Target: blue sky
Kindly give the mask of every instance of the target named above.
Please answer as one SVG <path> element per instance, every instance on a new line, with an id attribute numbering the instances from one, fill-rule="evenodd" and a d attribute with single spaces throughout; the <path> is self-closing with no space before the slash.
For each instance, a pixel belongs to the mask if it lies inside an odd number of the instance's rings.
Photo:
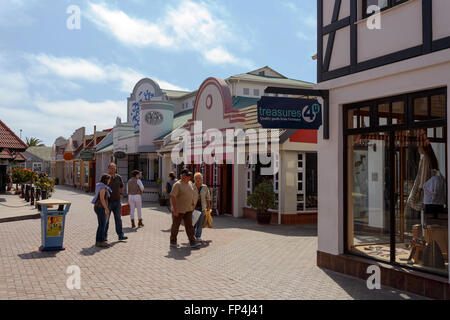
<path id="1" fill-rule="evenodd" d="M 126 100 L 136 82 L 143 77 L 150 77 L 159 82 L 162 88 L 196 90 L 207 77 L 214 76 L 224 78 L 268 65 L 288 77 L 312 82 L 316 81 L 316 65 L 310 57 L 316 53 L 316 1 L 283 1 L 229 0 L 225 1 L 165 0 L 115 0 L 107 1 L 85 0 L 0 0 L 0 118 L 16 132 L 23 130 L 22 137 L 38 137 L 50 146 L 58 136 L 68 136 L 76 129 L 84 125 L 91 134 L 94 124 L 100 129 L 112 128 L 118 115 L 126 120 Z M 81 9 L 80 30 L 69 30 L 66 25 L 69 15 L 66 8 L 74 4 Z"/>

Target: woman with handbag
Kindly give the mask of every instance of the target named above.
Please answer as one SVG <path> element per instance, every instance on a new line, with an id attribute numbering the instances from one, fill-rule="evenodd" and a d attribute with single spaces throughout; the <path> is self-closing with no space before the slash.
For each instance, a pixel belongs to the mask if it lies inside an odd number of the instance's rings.
<path id="1" fill-rule="evenodd" d="M 107 242 L 107 230 L 106 228 L 107 224 L 107 220 L 110 214 L 108 204 L 108 200 L 112 190 L 108 186 L 111 179 L 110 175 L 104 174 L 101 178 L 99 183 L 97 183 L 96 188 L 94 199 L 92 200 L 92 204 L 94 204 L 94 210 L 97 216 L 98 220 L 98 226 L 96 236 L 96 242 L 95 246 L 103 248 L 109 247 L 109 244 Z"/>
<path id="2" fill-rule="evenodd" d="M 205 212 L 211 208 L 211 197 L 210 192 L 207 186 L 203 182 L 203 177 L 201 173 L 196 173 L 194 176 L 194 180 L 195 184 L 194 187 L 195 197 L 194 195 L 195 210 L 202 212 L 197 222 L 194 227 L 195 229 L 195 237 L 198 242 L 202 242 L 201 235 L 202 237 L 202 230 L 205 217 Z"/>

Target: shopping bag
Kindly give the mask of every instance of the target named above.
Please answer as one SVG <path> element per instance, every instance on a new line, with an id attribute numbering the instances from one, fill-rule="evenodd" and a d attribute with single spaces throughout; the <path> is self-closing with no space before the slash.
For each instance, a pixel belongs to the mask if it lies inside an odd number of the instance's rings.
<path id="1" fill-rule="evenodd" d="M 129 216 L 130 214 L 130 208 L 129 204 L 123 204 L 121 210 L 121 215 L 124 216 Z"/>
<path id="2" fill-rule="evenodd" d="M 213 221 L 211 213 L 212 210 L 207 210 L 205 213 L 205 219 L 203 224 L 203 228 L 213 228 Z"/>
<path id="3" fill-rule="evenodd" d="M 197 223 L 202 213 L 200 211 L 196 210 L 194 210 L 192 214 L 192 224 L 194 227 Z"/>

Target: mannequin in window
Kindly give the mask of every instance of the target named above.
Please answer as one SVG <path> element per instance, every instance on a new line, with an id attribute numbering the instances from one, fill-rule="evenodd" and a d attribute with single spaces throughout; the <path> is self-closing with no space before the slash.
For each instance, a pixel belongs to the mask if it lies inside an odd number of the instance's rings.
<path id="1" fill-rule="evenodd" d="M 419 147 L 419 153 L 423 156 L 419 163 L 419 168 L 414 184 L 407 202 L 408 206 L 413 209 L 417 211 L 424 211 L 424 192 L 423 192 L 425 183 L 433 176 L 433 170 L 439 171 L 438 162 L 429 140 L 424 141 L 424 146 Z"/>

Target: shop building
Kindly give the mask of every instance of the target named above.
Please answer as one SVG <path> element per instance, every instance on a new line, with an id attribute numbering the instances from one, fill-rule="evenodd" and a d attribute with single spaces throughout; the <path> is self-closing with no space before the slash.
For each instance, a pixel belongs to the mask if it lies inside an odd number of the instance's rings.
<path id="1" fill-rule="evenodd" d="M 21 152 L 23 152 L 27 149 L 27 145 L 3 122 L 0 119 L 0 193 L 4 193 L 6 191 L 7 177 L 7 171 L 10 166 L 16 165 L 25 161 L 25 158 Z"/>
<path id="2" fill-rule="evenodd" d="M 97 147 L 110 132 L 112 130 L 97 131 L 94 125 L 94 133 L 90 135 L 85 135 L 85 127 L 79 128 L 67 139 L 60 137 L 56 140 L 52 148 L 50 166 L 50 176 L 59 184 L 65 185 L 91 192 L 95 190 L 96 174 L 96 160 L 95 153 Z"/>
<path id="3" fill-rule="evenodd" d="M 118 118 L 111 134 L 96 149 L 97 160 L 101 156 L 102 162 L 97 162 L 97 172 L 104 171 L 112 158 L 117 164 L 119 173 L 126 183 L 132 170 L 140 170 L 145 188 L 144 201 L 157 201 L 167 181 L 169 172 L 174 171 L 179 175 L 181 168 L 187 166 L 194 172 L 203 172 L 206 185 L 210 187 L 213 197 L 213 209 L 219 214 L 228 214 L 237 217 L 255 217 L 256 213 L 252 208 L 247 207 L 247 197 L 261 180 L 262 164 L 228 164 L 208 165 L 202 162 L 174 164 L 171 157 L 172 150 L 177 145 L 177 141 L 172 141 L 173 133 L 182 128 L 191 130 L 194 121 L 202 121 L 204 131 L 214 128 L 225 132 L 226 129 L 260 129 L 257 119 L 257 103 L 268 86 L 296 89 L 312 89 L 312 83 L 287 78 L 269 67 L 264 67 L 247 73 L 232 76 L 224 80 L 213 78 L 207 79 L 198 90 L 191 92 L 164 90 L 154 81 L 147 78 L 139 81 L 128 99 L 128 114 L 126 123 Z M 278 195 L 278 186 L 286 189 L 281 191 L 281 214 L 277 210 L 273 210 L 273 223 L 314 223 L 317 219 L 317 131 L 285 130 L 279 133 L 278 140 L 281 150 L 279 162 L 282 169 L 281 174 L 269 177 L 274 182 L 274 192 Z M 227 154 L 222 158 L 227 160 Z"/>
<path id="4" fill-rule="evenodd" d="M 51 159 L 52 147 L 40 146 L 36 146 L 34 147 L 29 147 L 23 154 L 26 159 L 25 164 L 26 168 L 36 172 L 46 174 L 50 174 L 50 163 Z"/>
<path id="5" fill-rule="evenodd" d="M 329 90 L 329 139 L 323 139 L 319 132 L 318 153 L 319 184 L 318 261 L 319 266 L 358 277 L 367 278 L 367 266 L 374 265 L 381 267 L 381 284 L 435 298 L 450 298 L 449 276 L 448 167 L 448 90 L 450 83 L 450 24 L 448 19 L 450 1 L 440 0 L 385 1 L 380 16 L 380 29 L 375 27 L 373 17 L 367 17 L 367 7 L 379 1 L 346 0 L 327 1 L 318 0 L 318 90 Z"/>
<path id="6" fill-rule="evenodd" d="M 237 152 L 229 153 L 224 146 L 223 154 L 215 153 L 216 163 L 209 164 L 193 155 L 190 161 L 175 165 L 172 156 L 173 148 L 179 148 L 180 143 L 177 136 L 179 129 L 164 136 L 155 139 L 154 143 L 159 146 L 158 153 L 162 161 L 163 183 L 170 171 L 180 172 L 181 168 L 187 166 L 192 172 L 201 172 L 204 177 L 204 183 L 208 185 L 212 194 L 212 209 L 219 214 L 227 214 L 235 217 L 256 218 L 256 211 L 247 204 L 247 197 L 263 179 L 272 180 L 277 201 L 281 201 L 279 207 L 281 211 L 273 210 L 272 222 L 284 224 L 314 223 L 317 219 L 317 155 L 316 150 L 317 132 L 306 130 L 282 130 L 276 133 L 276 141 L 279 146 L 279 156 L 272 158 L 280 168 L 278 172 L 271 176 L 262 176 L 262 169 L 273 164 L 251 163 L 249 156 L 251 139 L 245 139 L 245 150 L 247 155 L 245 163 L 237 163 Z M 257 119 L 257 101 L 264 95 L 264 91 L 268 86 L 296 89 L 311 89 L 313 84 L 287 78 L 267 67 L 246 74 L 238 75 L 224 80 L 216 78 L 207 78 L 197 92 L 193 111 L 186 124 L 181 127 L 194 136 L 194 128 L 196 121 L 202 124 L 201 136 L 212 130 L 220 130 L 224 137 L 227 130 L 241 130 L 247 133 L 251 130 L 261 129 Z M 185 151 L 183 147 L 178 153 L 183 158 Z M 203 141 L 201 148 L 205 150 L 208 144 Z M 232 146 L 236 151 L 237 141 L 233 140 Z M 145 101 L 141 106 L 146 107 Z M 266 134 L 272 136 L 271 131 Z"/>

